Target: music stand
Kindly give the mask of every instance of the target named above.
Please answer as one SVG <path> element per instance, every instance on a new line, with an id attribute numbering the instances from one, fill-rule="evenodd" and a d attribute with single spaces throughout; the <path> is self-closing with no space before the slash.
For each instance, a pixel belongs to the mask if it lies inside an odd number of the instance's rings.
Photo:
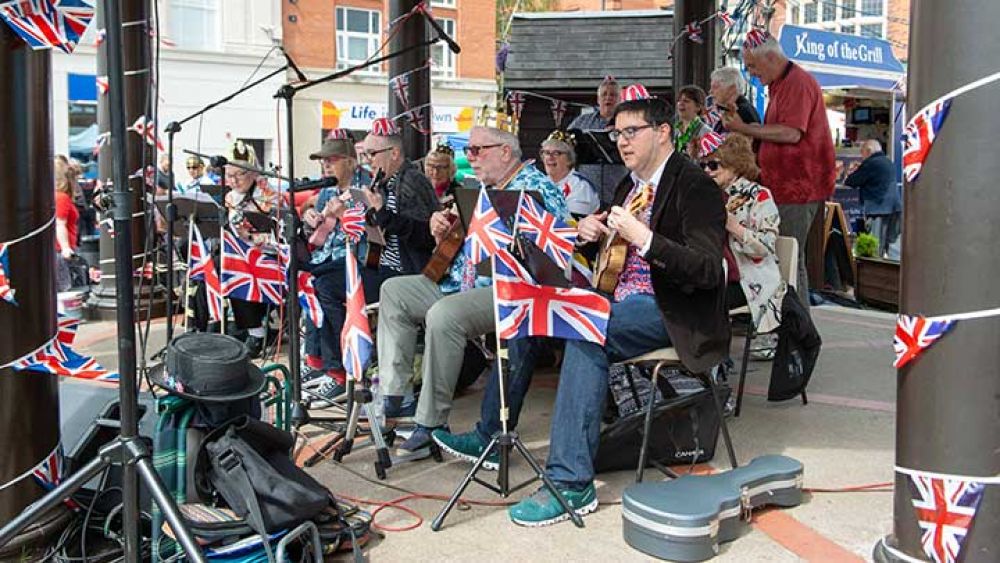
<path id="1" fill-rule="evenodd" d="M 624 165 L 617 147 L 616 143 L 611 141 L 607 131 L 586 131 L 574 129 L 569 131 L 574 135 L 576 159 L 578 164 Z"/>

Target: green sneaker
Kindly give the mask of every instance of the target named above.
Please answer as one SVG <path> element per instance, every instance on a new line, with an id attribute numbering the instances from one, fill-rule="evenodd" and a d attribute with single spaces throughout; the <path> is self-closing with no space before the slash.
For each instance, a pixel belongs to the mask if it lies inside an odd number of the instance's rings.
<path id="1" fill-rule="evenodd" d="M 441 428 L 432 432 L 432 437 L 441 449 L 451 455 L 472 463 L 476 462 L 485 450 L 488 444 L 484 444 L 479 435 L 475 430 L 461 434 L 453 434 Z M 483 463 L 483 467 L 488 470 L 495 471 L 499 466 L 499 454 L 494 450 Z"/>
<path id="2" fill-rule="evenodd" d="M 533 527 L 545 526 L 569 519 L 569 517 L 555 497 L 543 486 L 531 496 L 521 501 L 508 509 L 509 516 L 514 523 L 524 526 Z M 595 488 L 592 482 L 583 491 L 559 490 L 559 492 L 578 515 L 582 516 L 595 511 L 598 505 Z"/>

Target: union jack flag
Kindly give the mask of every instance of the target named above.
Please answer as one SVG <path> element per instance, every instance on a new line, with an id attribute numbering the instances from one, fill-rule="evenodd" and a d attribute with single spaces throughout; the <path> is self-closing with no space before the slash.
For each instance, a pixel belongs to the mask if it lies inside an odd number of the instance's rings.
<path id="1" fill-rule="evenodd" d="M 700 22 L 692 22 L 685 25 L 684 31 L 692 42 L 699 44 L 703 44 L 704 40 L 702 36 L 702 30 Z"/>
<path id="2" fill-rule="evenodd" d="M 922 168 L 950 110 L 951 100 L 946 100 L 926 107 L 910 119 L 903 132 L 903 168 L 905 179 L 910 183 L 916 182 L 921 172 Z"/>
<path id="3" fill-rule="evenodd" d="M 50 491 L 60 484 L 65 476 L 65 470 L 63 449 L 61 442 L 46 458 L 33 469 L 32 475 L 36 482 L 46 491 Z M 67 498 L 64 502 L 71 509 L 76 510 L 80 508 L 78 504 L 71 498 Z"/>
<path id="4" fill-rule="evenodd" d="M 560 128 L 565 114 L 567 110 L 567 102 L 560 100 L 552 100 L 551 108 L 556 128 Z"/>
<path id="5" fill-rule="evenodd" d="M 938 477 L 934 477 L 916 472 L 908 475 L 913 504 L 916 514 L 918 525 L 922 532 L 921 543 L 926 555 L 938 563 L 953 563 L 959 561 L 965 538 L 973 522 L 984 491 L 984 485 L 977 481 Z"/>
<path id="6" fill-rule="evenodd" d="M 409 85 L 409 78 L 408 74 L 401 74 L 401 75 L 394 77 L 390 80 L 390 86 L 392 90 L 404 109 L 404 110 L 408 110 L 410 106 L 407 89 Z"/>
<path id="7" fill-rule="evenodd" d="M 96 87 L 101 95 L 105 95 L 109 90 L 109 79 L 107 75 L 102 75 L 95 78 Z"/>
<path id="8" fill-rule="evenodd" d="M 735 25 L 735 22 L 731 15 L 724 9 L 718 11 L 715 15 L 718 20 L 723 24 L 724 29 L 728 29 L 734 25 Z"/>
<path id="9" fill-rule="evenodd" d="M 58 313 L 57 339 L 62 345 L 70 346 L 74 343 L 75 337 L 81 320 L 74 318 L 72 318 Z"/>
<path id="10" fill-rule="evenodd" d="M 307 314 L 315 327 L 320 328 L 324 321 L 324 314 L 315 291 L 313 274 L 301 270 L 298 274 L 298 297 L 301 309 Z"/>
<path id="11" fill-rule="evenodd" d="M 953 327 L 956 322 L 949 320 L 929 320 L 921 316 L 913 316 L 902 314 L 897 317 L 896 330 L 894 340 L 894 348 L 896 355 L 893 366 L 898 369 L 913 360 L 933 344 Z"/>
<path id="12" fill-rule="evenodd" d="M 353 242 L 358 242 L 365 232 L 365 210 L 361 205 L 345 210 L 340 220 L 341 224 L 341 228 L 346 237 Z"/>
<path id="13" fill-rule="evenodd" d="M 14 295 L 16 290 L 11 287 L 9 278 L 7 273 L 9 269 L 8 250 L 8 243 L 0 244 L 0 299 L 9 303 L 17 305 Z"/>
<path id="14" fill-rule="evenodd" d="M 603 345 L 605 341 L 608 320 L 610 313 L 610 301 L 594 292 L 575 288 L 560 288 L 538 285 L 515 257 L 502 248 L 494 255 L 496 268 L 494 277 L 497 299 L 497 315 L 500 337 L 506 339 L 513 339 L 531 336 L 544 336 L 587 341 Z"/>
<path id="15" fill-rule="evenodd" d="M 72 53 L 83 34 L 94 16 L 95 10 L 93 6 L 83 0 L 18 0 L 0 5 L 0 14 L 9 26 L 33 49 L 57 48 L 68 54 Z"/>
<path id="16" fill-rule="evenodd" d="M 136 119 L 136 121 L 127 129 L 135 132 L 145 139 L 148 145 L 155 146 L 159 151 L 164 151 L 164 146 L 157 134 L 155 122 L 146 118 L 143 114 Z"/>
<path id="17" fill-rule="evenodd" d="M 548 212 L 531 196 L 523 193 L 520 203 L 516 220 L 516 229 L 525 235 L 562 268 L 566 267 L 572 258 L 574 247 L 577 237 L 577 230 Z"/>
<path id="18" fill-rule="evenodd" d="M 464 250 L 465 254 L 473 265 L 477 264 L 493 255 L 498 249 L 503 248 L 511 244 L 513 238 L 510 232 L 491 203 L 485 189 L 481 189 L 479 194 L 475 211 L 469 225 L 467 237 L 464 244 Z"/>
<path id="19" fill-rule="evenodd" d="M 118 373 L 110 372 L 99 365 L 93 358 L 80 355 L 61 342 L 58 334 L 52 340 L 30 354 L 10 364 L 15 371 L 36 371 L 61 376 L 112 382 L 117 382 L 119 378 Z"/>
<path id="20" fill-rule="evenodd" d="M 284 270 L 278 258 L 264 254 L 259 247 L 247 244 L 226 229 L 223 233 L 222 263 L 221 274 L 222 295 L 254 302 L 268 303 L 278 305 L 282 303 L 286 284 Z"/>
<path id="21" fill-rule="evenodd" d="M 524 93 L 517 91 L 509 93 L 508 98 L 508 102 L 511 108 L 512 115 L 518 120 L 520 119 L 525 103 Z"/>
<path id="22" fill-rule="evenodd" d="M 207 299 L 210 315 L 213 321 L 221 321 L 223 316 L 224 299 L 219 276 L 216 271 L 213 258 L 208 251 L 199 228 L 192 222 L 192 235 L 190 244 L 188 273 L 190 281 L 204 281 L 206 289 Z"/>
<path id="23" fill-rule="evenodd" d="M 374 344 L 368 319 L 365 313 L 366 301 L 357 263 L 348 244 L 345 262 L 346 268 L 346 317 L 341 334 L 342 363 L 347 374 L 357 381 L 361 379 L 368 365 Z"/>

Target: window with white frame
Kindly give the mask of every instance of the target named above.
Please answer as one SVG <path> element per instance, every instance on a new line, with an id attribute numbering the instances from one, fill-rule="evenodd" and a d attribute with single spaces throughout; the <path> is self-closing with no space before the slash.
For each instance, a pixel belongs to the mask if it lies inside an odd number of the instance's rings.
<path id="1" fill-rule="evenodd" d="M 864 37 L 883 38 L 883 26 L 880 22 L 875 24 L 868 24 L 860 25 L 858 34 Z"/>
<path id="2" fill-rule="evenodd" d="M 827 22 L 834 22 L 837 18 L 837 3 L 832 0 L 819 0 L 822 5 L 822 21 Z"/>
<path id="3" fill-rule="evenodd" d="M 872 16 L 880 16 L 884 15 L 884 8 L 885 0 L 860 0 L 860 9 L 862 13 L 857 15 Z"/>
<path id="4" fill-rule="evenodd" d="M 342 69 L 364 62 L 377 52 L 381 41 L 381 12 L 377 11 L 343 7 L 336 7 L 336 48 L 337 68 Z M 379 68 L 371 68 L 366 72 L 374 73 L 381 72 Z"/>
<path id="5" fill-rule="evenodd" d="M 795 19 L 795 5 L 793 5 L 793 17 L 792 22 L 799 22 L 803 25 L 842 33 L 879 38 L 885 38 L 886 6 L 886 0 L 807 0 L 801 4 L 801 20 Z"/>
<path id="6" fill-rule="evenodd" d="M 817 19 L 817 5 L 814 3 L 808 3 L 803 8 L 803 17 L 802 24 L 812 24 L 816 23 Z"/>
<path id="7" fill-rule="evenodd" d="M 169 31 L 170 37 L 180 48 L 198 50 L 220 50 L 219 5 L 219 0 L 171 0 L 169 14 Z"/>
<path id="8" fill-rule="evenodd" d="M 431 0 L 431 7 L 455 8 L 457 0 Z"/>
<path id="9" fill-rule="evenodd" d="M 432 76 L 436 78 L 455 78 L 457 65 L 456 62 L 456 56 L 447 46 L 442 40 L 431 46 L 431 56 L 433 61 Z M 456 35 L 456 20 L 447 18 L 437 18 L 437 20 L 446 34 L 454 39 Z M 432 35 L 437 32 L 431 31 Z"/>

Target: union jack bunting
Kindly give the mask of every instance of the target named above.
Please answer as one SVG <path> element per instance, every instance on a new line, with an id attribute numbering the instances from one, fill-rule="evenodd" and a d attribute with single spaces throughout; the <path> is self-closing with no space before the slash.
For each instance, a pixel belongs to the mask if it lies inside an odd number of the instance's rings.
<path id="1" fill-rule="evenodd" d="M 498 249 L 507 247 L 514 240 L 510 232 L 491 203 L 485 189 L 481 189 L 478 198 L 475 211 L 469 225 L 468 232 L 464 245 L 465 254 L 473 265 L 477 264 L 493 255 Z"/>
<path id="2" fill-rule="evenodd" d="M 407 74 L 402 74 L 391 79 L 389 84 L 396 97 L 401 104 L 404 110 L 408 110 L 410 106 L 408 95 L 409 77 Z"/>
<path id="3" fill-rule="evenodd" d="M 347 245 L 346 268 L 346 317 L 341 334 L 342 363 L 347 374 L 357 381 L 361 379 L 368 365 L 374 345 L 369 323 L 365 312 L 366 302 L 363 285 L 359 273 L 357 263 L 349 245 Z"/>
<path id="4" fill-rule="evenodd" d="M 634 101 L 648 99 L 651 97 L 645 87 L 640 84 L 633 84 L 621 89 L 619 102 Z"/>
<path id="5" fill-rule="evenodd" d="M 104 132 L 97 135 L 95 142 L 95 146 L 91 153 L 95 156 L 99 155 L 100 151 L 104 146 L 109 144 L 111 135 L 110 132 Z"/>
<path id="6" fill-rule="evenodd" d="M 515 91 L 508 94 L 508 102 L 510 106 L 512 115 L 519 121 L 525 105 L 525 97 L 523 92 Z"/>
<path id="7" fill-rule="evenodd" d="M 523 194 L 521 198 L 516 220 L 516 227 L 517 231 L 524 234 L 554 261 L 561 268 L 565 269 L 572 258 L 574 247 L 577 237 L 577 230 L 560 219 L 549 213 L 531 196 Z"/>
<path id="8" fill-rule="evenodd" d="M 910 362 L 921 354 L 954 326 L 955 321 L 947 320 L 929 320 L 921 316 L 913 316 L 902 314 L 897 317 L 896 330 L 894 340 L 895 360 L 893 366 L 898 369 Z"/>
<path id="9" fill-rule="evenodd" d="M 320 328 L 324 321 L 324 314 L 315 291 L 313 275 L 308 272 L 302 271 L 298 273 L 298 297 L 301 309 L 304 313 L 308 315 L 311 321 L 316 328 Z"/>
<path id="10" fill-rule="evenodd" d="M 75 337 L 81 320 L 60 314 L 58 314 L 57 339 L 63 345 L 70 346 L 74 343 Z"/>
<path id="11" fill-rule="evenodd" d="M 724 29 L 728 29 L 735 25 L 735 22 L 731 15 L 724 9 L 716 12 L 715 16 L 717 20 L 723 24 Z"/>
<path id="12" fill-rule="evenodd" d="M 37 483 L 48 492 L 53 489 L 61 483 L 65 476 L 65 470 L 63 449 L 61 442 L 46 458 L 33 469 L 32 476 Z M 79 509 L 79 504 L 75 502 L 72 498 L 67 498 L 64 502 L 71 509 L 75 510 Z"/>
<path id="13" fill-rule="evenodd" d="M 191 245 L 189 253 L 189 260 L 188 273 L 190 281 L 204 281 L 206 289 L 209 312 L 213 321 L 221 321 L 223 316 L 224 301 L 220 280 L 215 268 L 214 260 L 208 251 L 199 228 L 193 223 L 192 230 Z"/>
<path id="14" fill-rule="evenodd" d="M 921 172 L 922 168 L 950 110 L 951 99 L 933 104 L 923 109 L 909 120 L 903 132 L 903 170 L 905 178 L 909 183 L 916 182 Z"/>
<path id="15" fill-rule="evenodd" d="M 138 117 L 134 123 L 127 130 L 135 132 L 145 139 L 148 145 L 155 146 L 159 151 L 164 151 L 164 145 L 157 135 L 155 122 L 147 119 L 144 115 Z"/>
<path id="16" fill-rule="evenodd" d="M 16 0 L 0 5 L 0 14 L 9 26 L 33 49 L 57 48 L 68 54 L 72 53 L 95 14 L 94 6 L 82 0 Z"/>
<path id="17" fill-rule="evenodd" d="M 9 271 L 8 248 L 8 243 L 0 244 L 0 299 L 9 303 L 17 305 L 14 295 L 16 290 L 11 287 L 9 278 L 7 272 Z"/>
<path id="18" fill-rule="evenodd" d="M 554 119 L 555 125 L 557 128 L 561 127 L 562 122 L 567 109 L 567 102 L 560 100 L 552 100 L 551 106 L 552 114 Z"/>
<path id="19" fill-rule="evenodd" d="M 95 78 L 96 87 L 101 95 L 105 95 L 109 90 L 109 79 L 107 75 L 102 75 Z"/>
<path id="20" fill-rule="evenodd" d="M 921 544 L 926 555 L 937 563 L 954 563 L 959 561 L 965 538 L 973 522 L 984 492 L 984 484 L 976 481 L 938 477 L 913 472 L 908 474 L 912 501 L 916 514 L 918 525 L 921 530 Z"/>
<path id="21" fill-rule="evenodd" d="M 575 288 L 561 288 L 538 285 L 516 258 L 504 249 L 499 249 L 495 255 L 495 282 L 498 326 L 501 339 L 513 339 L 534 336 L 544 336 L 587 341 L 603 345 L 605 341 L 608 320 L 610 313 L 610 301 L 594 292 Z"/>
<path id="22" fill-rule="evenodd" d="M 365 210 L 361 205 L 346 209 L 340 219 L 341 224 L 341 228 L 346 237 L 352 242 L 357 243 L 365 232 Z"/>
<path id="23" fill-rule="evenodd" d="M 698 44 L 703 44 L 704 40 L 702 36 L 702 30 L 700 22 L 692 22 L 685 25 L 684 32 L 691 41 Z"/>
<path id="24" fill-rule="evenodd" d="M 223 233 L 221 279 L 222 295 L 247 301 L 267 303 L 278 305 L 282 303 L 286 284 L 284 270 L 278 258 L 264 254 L 259 247 L 247 244 L 226 229 Z"/>
<path id="25" fill-rule="evenodd" d="M 118 374 L 105 369 L 92 358 L 78 354 L 68 346 L 60 342 L 58 334 L 52 340 L 30 354 L 12 363 L 10 367 L 17 371 L 35 371 L 55 375 L 100 381 L 117 382 L 119 378 Z"/>

